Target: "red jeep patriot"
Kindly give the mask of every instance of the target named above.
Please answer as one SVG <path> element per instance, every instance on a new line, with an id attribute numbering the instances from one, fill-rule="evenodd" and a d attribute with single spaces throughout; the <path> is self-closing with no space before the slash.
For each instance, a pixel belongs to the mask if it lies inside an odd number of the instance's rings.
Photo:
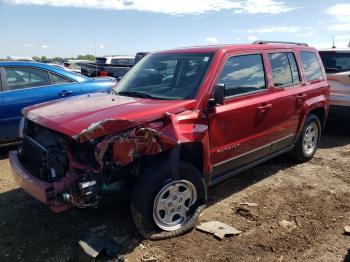
<path id="1" fill-rule="evenodd" d="M 158 239 L 170 237 L 185 233 L 192 228 L 206 203 L 208 187 L 223 180 L 281 154 L 289 152 L 292 157 L 301 162 L 310 160 L 317 149 L 328 112 L 329 85 L 318 52 L 305 44 L 260 41 L 247 45 L 230 45 L 184 48 L 150 54 L 133 67 L 119 83 L 114 94 L 92 94 L 45 103 L 24 109 L 20 132 L 23 138 L 23 143 L 19 150 L 10 152 L 10 160 L 15 179 L 25 191 L 57 212 L 73 207 L 96 207 L 106 191 L 119 189 L 126 186 L 132 192 L 131 207 L 133 221 L 144 238 Z"/>

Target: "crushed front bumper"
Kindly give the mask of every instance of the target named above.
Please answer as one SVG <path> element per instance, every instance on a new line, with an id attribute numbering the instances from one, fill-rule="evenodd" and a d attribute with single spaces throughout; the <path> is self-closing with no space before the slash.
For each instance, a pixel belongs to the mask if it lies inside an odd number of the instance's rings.
<path id="1" fill-rule="evenodd" d="M 11 167 L 12 174 L 15 180 L 22 189 L 35 198 L 41 202 L 47 205 L 55 212 L 60 212 L 69 209 L 71 205 L 64 203 L 62 198 L 60 198 L 61 194 L 66 191 L 67 187 L 67 181 L 70 185 L 75 179 L 69 179 L 69 181 L 63 179 L 57 182 L 52 183 L 48 183 L 37 178 L 30 174 L 23 166 L 20 161 L 18 151 L 10 151 L 9 155 L 9 159 Z"/>

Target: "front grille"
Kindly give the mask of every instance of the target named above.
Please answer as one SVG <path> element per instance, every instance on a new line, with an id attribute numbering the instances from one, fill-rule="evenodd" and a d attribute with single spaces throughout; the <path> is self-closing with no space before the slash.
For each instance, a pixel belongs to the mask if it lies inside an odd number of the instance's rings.
<path id="1" fill-rule="evenodd" d="M 29 122 L 27 131 L 21 147 L 20 154 L 21 161 L 24 167 L 34 176 L 44 181 L 53 182 L 58 180 L 65 176 L 68 167 L 68 163 L 65 146 L 65 139 L 63 135 L 32 122 Z"/>
<path id="2" fill-rule="evenodd" d="M 22 144 L 20 151 L 20 155 L 23 166 L 34 176 L 42 180 L 47 181 L 48 177 L 47 176 L 47 163 L 46 159 L 47 157 L 47 153 L 46 149 L 41 146 L 34 140 L 29 137 L 25 137 Z"/>

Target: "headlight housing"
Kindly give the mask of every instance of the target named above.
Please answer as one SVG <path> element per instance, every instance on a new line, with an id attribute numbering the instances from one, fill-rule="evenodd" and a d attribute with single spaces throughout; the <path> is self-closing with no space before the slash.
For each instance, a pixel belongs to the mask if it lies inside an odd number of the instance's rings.
<path id="1" fill-rule="evenodd" d="M 19 123 L 19 128 L 18 133 L 20 138 L 24 138 L 25 133 L 27 124 L 27 121 L 25 117 L 22 117 Z"/>

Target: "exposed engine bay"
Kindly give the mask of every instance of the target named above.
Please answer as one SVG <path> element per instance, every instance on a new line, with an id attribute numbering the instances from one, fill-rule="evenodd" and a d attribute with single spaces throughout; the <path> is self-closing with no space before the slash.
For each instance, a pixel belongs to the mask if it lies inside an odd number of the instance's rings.
<path id="1" fill-rule="evenodd" d="M 99 173 L 98 163 L 94 157 L 94 151 L 95 145 L 92 143 L 85 143 L 81 144 L 66 136 L 41 126 L 31 121 L 27 121 L 26 132 L 20 151 L 20 159 L 24 167 L 34 176 L 42 181 L 55 185 L 63 181 L 64 189 L 62 192 L 57 192 L 62 186 L 53 187 L 51 203 L 60 202 L 82 208 L 96 206 L 101 198 L 102 177 Z"/>

